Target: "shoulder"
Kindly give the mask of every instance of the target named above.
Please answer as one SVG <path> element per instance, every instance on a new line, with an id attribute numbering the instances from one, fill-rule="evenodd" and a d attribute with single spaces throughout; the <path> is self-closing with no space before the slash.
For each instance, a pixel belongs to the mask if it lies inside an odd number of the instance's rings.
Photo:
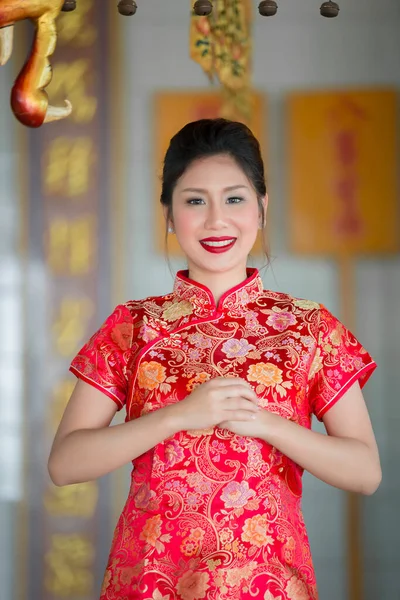
<path id="1" fill-rule="evenodd" d="M 130 300 L 121 305 L 133 315 L 140 312 L 147 312 L 161 308 L 166 304 L 164 303 L 171 301 L 173 298 L 173 292 L 167 294 L 158 296 L 150 296 L 142 299 Z"/>
<path id="2" fill-rule="evenodd" d="M 315 301 L 307 299 L 295 297 L 287 293 L 273 291 L 271 290 L 263 290 L 261 297 L 264 304 L 271 305 L 271 309 L 282 310 L 289 310 L 300 315 L 318 311 L 324 309 L 323 305 Z"/>
<path id="3" fill-rule="evenodd" d="M 323 321 L 327 319 L 330 314 L 323 305 L 313 300 L 293 296 L 287 293 L 264 290 L 257 303 L 258 311 L 264 315 L 262 319 L 267 325 L 282 332 L 290 329 L 297 334 L 309 336 L 316 340 Z"/>
<path id="4" fill-rule="evenodd" d="M 166 307 L 170 304 L 174 297 L 173 292 L 167 294 L 158 296 L 151 296 L 141 299 L 127 301 L 118 308 L 131 316 L 130 317 L 134 325 L 142 323 L 150 319 L 160 319 L 161 316 Z"/>

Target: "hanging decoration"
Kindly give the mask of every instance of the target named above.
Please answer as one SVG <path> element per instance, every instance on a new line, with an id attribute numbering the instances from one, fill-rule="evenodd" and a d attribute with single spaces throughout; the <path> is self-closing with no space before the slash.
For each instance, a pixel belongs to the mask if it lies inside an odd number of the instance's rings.
<path id="1" fill-rule="evenodd" d="M 204 70 L 212 81 L 218 80 L 222 86 L 225 99 L 223 113 L 228 118 L 241 118 L 248 121 L 251 114 L 251 97 L 252 45 L 251 36 L 252 0 L 215 0 L 213 5 L 210 0 L 196 0 L 192 8 L 190 31 L 190 55 Z M 63 107 L 51 106 L 45 89 L 51 81 L 52 73 L 49 57 L 54 53 L 57 41 L 56 19 L 61 11 L 68 12 L 75 10 L 78 0 L 0 0 L 0 66 L 6 64 L 12 54 L 14 26 L 19 21 L 30 20 L 35 26 L 34 39 L 30 53 L 12 88 L 11 97 L 11 107 L 15 116 L 23 125 L 35 128 L 52 121 L 56 121 L 68 117 L 72 111 L 72 104 L 67 98 Z M 119 0 L 117 7 L 120 15 L 131 16 L 137 13 L 136 0 Z M 277 14 L 277 2 L 273 0 L 261 0 L 258 7 L 260 15 L 268 17 Z M 328 0 L 319 7 L 321 15 L 329 18 L 336 17 L 339 12 L 338 3 Z"/>
<path id="2" fill-rule="evenodd" d="M 5 65 L 12 53 L 14 26 L 16 22 L 28 19 L 34 23 L 35 32 L 31 51 L 13 86 L 11 94 L 11 108 L 17 119 L 24 125 L 31 127 L 38 127 L 45 123 L 61 119 L 70 115 L 72 110 L 71 104 L 67 99 L 64 107 L 54 107 L 49 105 L 48 96 L 44 90 L 51 80 L 52 76 L 51 68 L 48 58 L 54 52 L 57 37 L 55 21 L 63 7 L 64 0 L 2 0 L 0 7 L 0 66 Z M 66 0 L 67 10 L 71 10 L 71 0 Z"/>
<path id="3" fill-rule="evenodd" d="M 217 81 L 222 85 L 224 100 L 222 115 L 228 118 L 241 119 L 249 122 L 251 111 L 251 85 L 252 63 L 251 18 L 251 0 L 215 0 L 213 5 L 207 0 L 197 0 L 193 7 L 190 28 L 190 57 L 201 66 L 211 81 Z"/>

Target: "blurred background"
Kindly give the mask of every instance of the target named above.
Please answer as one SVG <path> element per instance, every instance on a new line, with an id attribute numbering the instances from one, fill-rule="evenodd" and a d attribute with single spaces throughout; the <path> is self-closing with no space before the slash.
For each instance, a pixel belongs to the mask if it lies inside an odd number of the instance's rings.
<path id="1" fill-rule="evenodd" d="M 175 271 L 185 265 L 171 240 L 168 265 L 164 250 L 164 230 L 158 203 L 161 158 L 170 137 L 185 121 L 235 110 L 205 73 L 207 53 L 193 61 L 189 47 L 205 49 L 195 35 L 209 35 L 202 20 L 193 34 L 189 0 L 139 0 L 137 13 L 129 19 L 118 14 L 115 1 L 78 0 L 76 11 L 60 15 L 58 45 L 52 61 L 54 78 L 47 91 L 54 105 L 69 97 L 75 109 L 69 118 L 34 129 L 20 125 L 8 105 L 12 85 L 27 56 L 32 27 L 18 22 L 12 58 L 0 71 L 0 577 L 1 600 L 97 599 L 112 533 L 129 488 L 129 466 L 97 482 L 57 489 L 49 482 L 46 465 L 52 439 L 75 380 L 67 371 L 71 358 L 120 301 L 170 292 Z M 373 497 L 353 498 L 305 474 L 303 508 L 310 538 L 321 600 L 399 600 L 400 476 L 400 309 L 398 96 L 400 88 L 400 4 L 391 0 L 342 0 L 337 19 L 322 18 L 316 0 L 280 0 L 276 17 L 259 16 L 256 2 L 251 2 L 251 46 L 235 48 L 237 65 L 244 56 L 247 73 L 243 99 L 250 109 L 241 113 L 262 141 L 270 198 L 268 232 L 271 260 L 268 266 L 256 247 L 251 264 L 260 267 L 265 287 L 323 303 L 352 330 L 377 361 L 379 367 L 364 390 L 381 454 L 384 481 Z"/>

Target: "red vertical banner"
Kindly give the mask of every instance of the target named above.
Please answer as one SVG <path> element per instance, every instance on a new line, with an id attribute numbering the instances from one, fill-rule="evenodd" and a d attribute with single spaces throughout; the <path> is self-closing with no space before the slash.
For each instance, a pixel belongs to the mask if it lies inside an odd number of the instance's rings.
<path id="1" fill-rule="evenodd" d="M 289 174 L 289 211 L 288 218 L 290 247 L 297 254 L 338 258 L 339 295 L 342 321 L 352 331 L 357 331 L 356 312 L 357 305 L 355 259 L 361 255 L 388 255 L 398 253 L 400 245 L 398 190 L 398 93 L 392 89 L 370 89 L 372 90 L 327 91 L 291 94 L 287 102 L 288 116 L 287 139 Z M 363 600 L 364 594 L 361 512 L 359 495 L 347 494 L 346 513 L 344 517 L 346 528 L 348 597 L 352 600 Z"/>
<path id="2" fill-rule="evenodd" d="M 289 183 L 288 188 L 289 212 L 288 216 L 290 247 L 297 253 L 305 255 L 330 255 L 389 254 L 399 252 L 398 169 L 397 129 L 398 125 L 397 92 L 390 89 L 373 89 L 335 92 L 292 93 L 288 99 L 288 134 L 287 138 Z"/>
<path id="3" fill-rule="evenodd" d="M 27 563 L 25 589 L 21 596 L 30 600 L 48 600 L 67 599 L 92 600 L 97 597 L 110 541 L 110 483 L 107 479 L 59 488 L 52 484 L 47 473 L 47 459 L 51 444 L 65 407 L 75 384 L 75 378 L 67 372 L 71 359 L 112 309 L 111 262 L 111 224 L 109 212 L 110 185 L 110 135 L 111 107 L 108 100 L 112 69 L 109 7 L 100 6 L 95 0 L 79 0 L 75 12 L 61 14 L 57 22 L 58 38 L 56 50 L 51 59 L 53 79 L 47 90 L 52 105 L 62 105 L 67 97 L 74 107 L 69 119 L 42 126 L 28 135 L 27 177 L 28 243 L 26 321 L 27 325 L 26 396 L 26 464 L 25 481 L 27 513 L 25 554 Z"/>

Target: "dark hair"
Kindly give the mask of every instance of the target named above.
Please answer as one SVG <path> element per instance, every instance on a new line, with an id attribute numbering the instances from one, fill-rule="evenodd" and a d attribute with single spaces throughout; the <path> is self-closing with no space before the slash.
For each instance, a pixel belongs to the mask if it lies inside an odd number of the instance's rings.
<path id="1" fill-rule="evenodd" d="M 219 118 L 215 119 L 204 119 L 188 123 L 172 138 L 164 160 L 162 182 L 161 203 L 167 207 L 168 216 L 171 216 L 172 202 L 172 195 L 177 182 L 191 164 L 198 159 L 221 154 L 228 155 L 233 158 L 246 175 L 252 184 L 260 200 L 266 195 L 266 187 L 264 173 L 264 167 L 259 143 L 249 128 L 242 123 Z M 264 217 L 263 208 L 260 202 L 260 208 Z"/>

